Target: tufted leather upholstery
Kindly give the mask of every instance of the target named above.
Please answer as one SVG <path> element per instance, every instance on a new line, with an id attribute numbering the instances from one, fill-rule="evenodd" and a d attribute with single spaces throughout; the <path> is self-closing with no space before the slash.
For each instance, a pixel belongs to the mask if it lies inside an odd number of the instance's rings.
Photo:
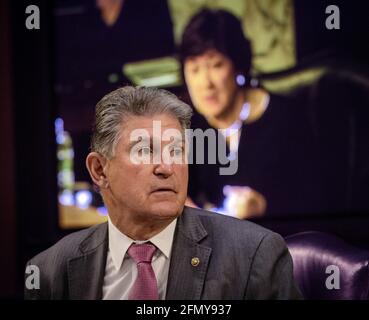
<path id="1" fill-rule="evenodd" d="M 333 235 L 326 233 L 311 231 L 291 235 L 285 238 L 288 247 L 291 253 L 294 263 L 294 272 L 295 278 L 305 299 L 369 299 L 369 251 L 355 247 L 347 243 L 343 240 Z M 330 270 L 326 268 L 333 265 L 338 267 L 336 274 L 339 274 L 339 289 L 332 288 L 328 289 L 326 283 L 338 285 L 333 279 L 334 267 Z"/>

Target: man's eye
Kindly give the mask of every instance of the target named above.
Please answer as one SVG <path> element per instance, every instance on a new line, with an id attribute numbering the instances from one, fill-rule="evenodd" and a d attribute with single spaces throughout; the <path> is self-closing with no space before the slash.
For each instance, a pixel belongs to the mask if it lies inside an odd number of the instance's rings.
<path id="1" fill-rule="evenodd" d="M 148 155 L 151 153 L 151 148 L 149 147 L 142 147 L 140 150 L 143 154 Z"/>
<path id="2" fill-rule="evenodd" d="M 183 152 L 182 148 L 178 147 L 174 148 L 173 151 L 174 155 L 179 156 L 181 156 Z"/>

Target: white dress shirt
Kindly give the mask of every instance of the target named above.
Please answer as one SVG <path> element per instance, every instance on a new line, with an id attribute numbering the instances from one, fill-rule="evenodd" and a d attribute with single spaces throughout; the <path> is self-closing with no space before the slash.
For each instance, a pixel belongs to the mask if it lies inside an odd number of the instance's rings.
<path id="1" fill-rule="evenodd" d="M 137 276 L 137 268 L 136 264 L 126 252 L 132 243 L 144 243 L 148 241 L 155 245 L 158 249 L 155 253 L 152 260 L 152 266 L 157 280 L 159 295 L 159 299 L 164 300 L 166 295 L 168 277 L 171 251 L 173 240 L 177 219 L 176 219 L 157 235 L 146 241 L 135 241 L 124 234 L 108 219 L 108 232 L 109 246 L 105 271 L 103 290 L 103 299 L 126 300 L 135 281 Z"/>

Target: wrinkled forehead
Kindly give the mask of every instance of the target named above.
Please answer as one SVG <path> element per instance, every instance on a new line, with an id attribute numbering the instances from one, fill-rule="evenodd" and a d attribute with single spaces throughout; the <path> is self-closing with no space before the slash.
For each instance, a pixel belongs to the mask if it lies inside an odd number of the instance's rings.
<path id="1" fill-rule="evenodd" d="M 169 113 L 163 113 L 150 116 L 139 116 L 131 115 L 124 120 L 121 125 L 121 130 L 120 135 L 122 140 L 128 143 L 133 139 L 137 139 L 137 137 L 143 137 L 148 138 L 151 140 L 166 140 L 169 136 L 172 137 L 172 140 L 180 140 L 184 139 L 184 135 L 185 131 L 182 127 L 178 119 L 173 115 Z"/>

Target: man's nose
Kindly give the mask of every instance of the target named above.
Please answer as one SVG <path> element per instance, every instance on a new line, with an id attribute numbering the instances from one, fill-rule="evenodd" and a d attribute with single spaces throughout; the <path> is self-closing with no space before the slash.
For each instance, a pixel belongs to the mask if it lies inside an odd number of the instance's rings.
<path id="1" fill-rule="evenodd" d="M 167 164 L 163 162 L 161 163 L 156 165 L 154 169 L 154 174 L 160 176 L 162 176 L 166 178 L 172 175 L 173 173 L 173 164 Z"/>

